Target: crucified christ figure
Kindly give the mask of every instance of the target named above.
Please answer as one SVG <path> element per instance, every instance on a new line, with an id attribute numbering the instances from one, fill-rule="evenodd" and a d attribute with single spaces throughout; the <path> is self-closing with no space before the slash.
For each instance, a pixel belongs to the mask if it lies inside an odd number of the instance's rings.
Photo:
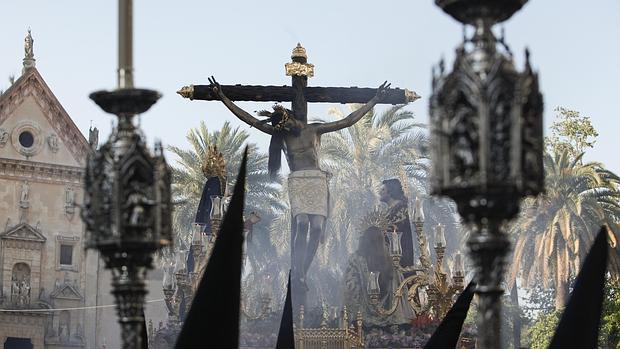
<path id="1" fill-rule="evenodd" d="M 237 106 L 224 94 L 218 82 L 212 76 L 209 80 L 211 89 L 231 112 L 244 122 L 271 136 L 268 168 L 271 176 L 275 176 L 281 166 L 281 151 L 285 154 L 291 172 L 288 179 L 289 196 L 292 218 L 291 254 L 292 258 L 292 280 L 307 290 L 305 281 L 307 272 L 313 260 L 319 244 L 323 237 L 328 211 L 329 201 L 328 174 L 319 168 L 319 152 L 321 136 L 326 133 L 337 131 L 354 125 L 359 120 L 387 95 L 391 85 L 385 81 L 377 90 L 375 96 L 360 108 L 344 118 L 333 122 L 321 123 L 308 123 L 306 118 L 299 118 L 290 110 L 275 104 L 273 112 L 262 111 L 258 114 L 269 118 L 260 120 Z"/>

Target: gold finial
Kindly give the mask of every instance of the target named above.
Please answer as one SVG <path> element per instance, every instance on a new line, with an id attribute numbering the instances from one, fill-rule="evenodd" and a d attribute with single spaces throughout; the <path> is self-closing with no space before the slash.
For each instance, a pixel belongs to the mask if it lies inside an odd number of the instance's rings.
<path id="1" fill-rule="evenodd" d="M 300 43 L 297 43 L 297 46 L 293 49 L 291 58 L 293 59 L 296 58 L 307 58 L 306 48 L 302 47 Z"/>
<path id="2" fill-rule="evenodd" d="M 213 177 L 218 177 L 222 178 L 222 179 L 226 177 L 226 163 L 222 153 L 218 151 L 217 147 L 210 145 L 207 149 L 205 159 L 202 165 L 202 170 L 204 175 L 207 179 Z"/>
<path id="3" fill-rule="evenodd" d="M 421 98 L 416 92 L 405 89 L 405 96 L 406 100 L 408 103 L 413 102 Z"/>
<path id="4" fill-rule="evenodd" d="M 193 84 L 188 86 L 183 86 L 179 91 L 178 89 L 177 94 L 181 95 L 183 98 L 187 98 L 191 100 L 193 100 L 194 88 Z"/>
<path id="5" fill-rule="evenodd" d="M 285 72 L 287 76 L 297 76 L 314 77 L 314 65 L 307 62 L 307 56 L 305 48 L 304 49 L 299 42 L 296 47 L 293 49 L 291 57 L 293 61 L 285 64 Z"/>

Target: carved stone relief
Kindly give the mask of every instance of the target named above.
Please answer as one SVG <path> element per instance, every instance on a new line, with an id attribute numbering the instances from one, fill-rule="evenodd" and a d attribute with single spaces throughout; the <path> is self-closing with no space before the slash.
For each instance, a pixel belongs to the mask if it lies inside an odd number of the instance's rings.
<path id="1" fill-rule="evenodd" d="M 72 186 L 68 186 L 65 191 L 65 212 L 67 216 L 70 220 L 73 218 L 75 211 L 75 200 L 76 194 L 74 189 Z"/>
<path id="2" fill-rule="evenodd" d="M 51 151 L 54 153 L 58 152 L 59 148 L 59 143 L 58 136 L 54 135 L 56 134 L 51 134 L 53 135 L 48 136 L 47 141 Z"/>
<path id="3" fill-rule="evenodd" d="M 3 128 L 0 128 L 0 148 L 4 147 L 5 146 L 9 139 L 9 134 L 7 130 Z"/>

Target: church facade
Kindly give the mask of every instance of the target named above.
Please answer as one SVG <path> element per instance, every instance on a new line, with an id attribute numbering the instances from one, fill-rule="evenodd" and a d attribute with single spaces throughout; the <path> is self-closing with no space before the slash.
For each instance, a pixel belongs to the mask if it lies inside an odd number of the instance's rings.
<path id="1" fill-rule="evenodd" d="M 97 142 L 96 130 L 88 142 L 56 98 L 36 68 L 32 45 L 33 41 L 30 32 L 26 38 L 23 74 L 0 97 L 0 348 L 94 348 L 96 331 L 99 259 L 96 251 L 84 250 L 84 226 L 80 218 L 79 209 L 83 194 L 83 179 L 86 157 Z"/>

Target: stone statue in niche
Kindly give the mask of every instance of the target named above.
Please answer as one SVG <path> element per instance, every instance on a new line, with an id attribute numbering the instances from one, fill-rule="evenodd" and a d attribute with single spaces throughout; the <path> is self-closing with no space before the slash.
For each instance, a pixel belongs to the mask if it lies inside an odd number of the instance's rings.
<path id="1" fill-rule="evenodd" d="M 20 199 L 19 203 L 21 208 L 26 209 L 29 207 L 29 193 L 30 189 L 28 181 L 24 181 L 21 186 Z"/>
<path id="2" fill-rule="evenodd" d="M 80 323 L 78 323 L 76 327 L 76 330 L 74 335 L 78 340 L 82 341 L 83 339 L 83 329 Z"/>
<path id="3" fill-rule="evenodd" d="M 11 284 L 11 303 L 15 306 L 20 307 L 24 307 L 30 304 L 30 293 L 31 289 L 30 282 L 30 268 L 27 264 L 23 263 L 17 263 L 12 267 Z"/>
<path id="4" fill-rule="evenodd" d="M 68 328 L 66 324 L 62 323 L 59 326 L 58 335 L 60 339 L 60 341 L 64 343 L 68 342 L 69 337 L 68 336 Z"/>
<path id="5" fill-rule="evenodd" d="M 8 141 L 9 137 L 9 134 L 7 130 L 3 128 L 0 128 L 0 148 L 4 147 Z"/>
<path id="6" fill-rule="evenodd" d="M 49 297 L 44 287 L 41 287 L 40 290 L 38 298 L 39 301 L 41 301 L 49 303 Z"/>
<path id="7" fill-rule="evenodd" d="M 70 186 L 66 188 L 65 197 L 65 211 L 67 215 L 71 218 L 75 212 L 75 196 L 76 196 L 74 188 Z"/>
<path id="8" fill-rule="evenodd" d="M 53 135 L 48 136 L 47 141 L 51 151 L 54 153 L 56 153 L 59 149 L 59 145 L 58 136 L 54 135 L 56 134 L 51 134 Z"/>
<path id="9" fill-rule="evenodd" d="M 47 323 L 45 338 L 52 338 L 56 337 L 56 332 L 54 329 L 53 322 L 54 321 L 50 319 Z"/>
<path id="10" fill-rule="evenodd" d="M 30 293 L 31 289 L 30 284 L 28 281 L 24 280 L 23 279 L 20 285 L 19 303 L 21 306 L 25 306 L 30 304 Z"/>
<path id="11" fill-rule="evenodd" d="M 14 304 L 18 303 L 19 295 L 19 290 L 20 286 L 18 281 L 16 279 L 14 275 L 11 282 L 11 299 Z"/>
<path id="12" fill-rule="evenodd" d="M 60 340 L 60 342 L 65 343 L 69 342 L 70 334 L 70 315 L 68 311 L 64 310 L 60 312 L 59 319 L 59 323 L 58 336 Z"/>

